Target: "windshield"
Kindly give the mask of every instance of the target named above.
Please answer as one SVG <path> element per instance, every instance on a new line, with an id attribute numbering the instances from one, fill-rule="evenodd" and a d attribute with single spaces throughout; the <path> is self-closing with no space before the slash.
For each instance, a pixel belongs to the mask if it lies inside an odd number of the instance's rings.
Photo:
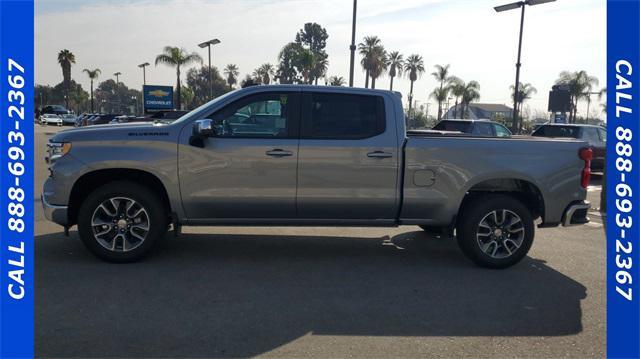
<path id="1" fill-rule="evenodd" d="M 547 137 L 575 138 L 580 138 L 580 127 L 574 126 L 563 126 L 553 125 L 551 126 L 542 126 L 532 134 L 532 136 Z"/>
<path id="2" fill-rule="evenodd" d="M 447 131 L 456 131 L 466 133 L 471 133 L 471 126 L 472 126 L 471 122 L 457 121 L 441 121 L 433 128 L 434 130 Z"/>

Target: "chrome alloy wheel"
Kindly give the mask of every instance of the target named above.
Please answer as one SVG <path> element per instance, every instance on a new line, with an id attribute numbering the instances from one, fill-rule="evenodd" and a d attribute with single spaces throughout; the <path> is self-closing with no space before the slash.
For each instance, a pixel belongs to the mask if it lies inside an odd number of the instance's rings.
<path id="1" fill-rule="evenodd" d="M 500 210 L 494 210 L 485 215 L 479 223 L 476 232 L 476 236 L 479 247 L 486 254 L 493 258 L 500 259 L 509 257 L 519 249 L 523 242 L 525 234 L 524 224 L 520 217 L 515 213 L 505 208 Z"/>
<path id="2" fill-rule="evenodd" d="M 149 233 L 150 225 L 149 215 L 144 207 L 139 203 L 132 199 L 124 197 L 113 197 L 103 202 L 95 209 L 91 219 L 91 226 L 93 235 L 99 244 L 110 251 L 119 252 L 125 252 L 130 251 L 140 246 L 144 241 Z"/>

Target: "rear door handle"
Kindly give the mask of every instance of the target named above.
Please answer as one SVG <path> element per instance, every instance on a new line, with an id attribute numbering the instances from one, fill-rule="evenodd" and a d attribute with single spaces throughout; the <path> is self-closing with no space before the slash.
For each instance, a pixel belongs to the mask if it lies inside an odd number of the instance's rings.
<path id="1" fill-rule="evenodd" d="M 279 149 L 272 149 L 274 150 L 266 151 L 266 155 L 274 157 L 279 157 L 292 156 L 293 154 L 293 152 L 291 151 Z"/>
<path id="2" fill-rule="evenodd" d="M 393 154 L 388 152 L 378 151 L 375 151 L 367 153 L 367 156 L 371 158 L 389 158 L 393 156 Z"/>

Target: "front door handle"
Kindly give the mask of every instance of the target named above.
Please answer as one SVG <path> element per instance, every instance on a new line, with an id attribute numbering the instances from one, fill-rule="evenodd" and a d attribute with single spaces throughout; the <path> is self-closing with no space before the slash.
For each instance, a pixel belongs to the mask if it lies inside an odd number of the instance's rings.
<path id="1" fill-rule="evenodd" d="M 393 156 L 393 154 L 388 152 L 378 151 L 375 151 L 367 153 L 367 156 L 371 158 L 389 158 Z"/>
<path id="2" fill-rule="evenodd" d="M 272 149 L 274 150 L 266 151 L 266 155 L 274 157 L 279 157 L 292 156 L 293 154 L 293 152 L 291 151 L 279 149 Z"/>

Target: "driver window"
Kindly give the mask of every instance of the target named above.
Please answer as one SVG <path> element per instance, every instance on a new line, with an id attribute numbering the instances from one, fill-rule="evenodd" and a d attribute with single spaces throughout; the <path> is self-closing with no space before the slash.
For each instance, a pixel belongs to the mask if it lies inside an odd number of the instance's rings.
<path id="1" fill-rule="evenodd" d="M 287 138 L 291 132 L 292 115 L 296 113 L 293 109 L 295 102 L 293 93 L 268 93 L 252 95 L 238 100 L 226 106 L 207 117 L 213 121 L 217 137 L 267 138 Z"/>

